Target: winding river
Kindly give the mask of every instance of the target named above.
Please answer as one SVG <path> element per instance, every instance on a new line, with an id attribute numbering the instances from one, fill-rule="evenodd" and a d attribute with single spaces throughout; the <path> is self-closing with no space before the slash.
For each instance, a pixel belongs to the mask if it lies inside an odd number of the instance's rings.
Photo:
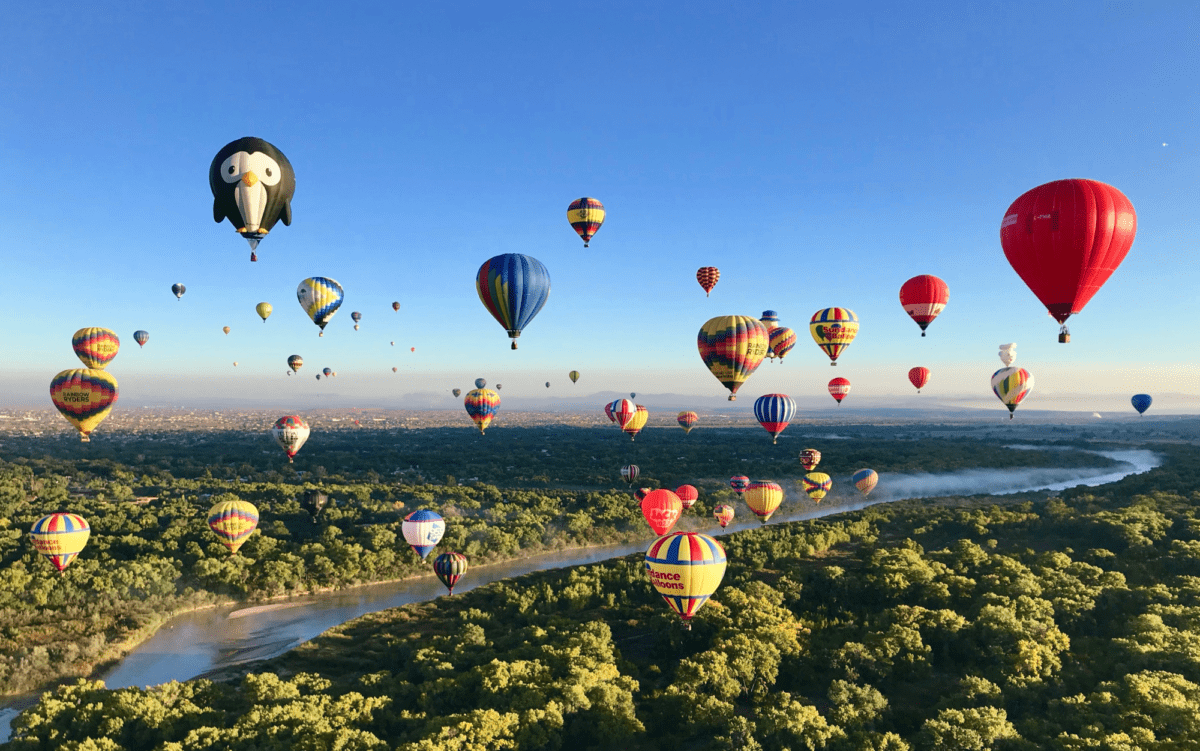
<path id="1" fill-rule="evenodd" d="M 431 576 L 294 598 L 262 606 L 230 606 L 186 613 L 174 618 L 101 677 L 109 688 L 156 685 L 174 680 L 183 681 L 230 665 L 277 656 L 337 625 L 372 612 L 443 596 L 445 587 Z M 901 499 L 987 493 L 997 495 L 1039 490 L 1061 490 L 1081 485 L 1096 486 L 1115 482 L 1129 475 L 1144 473 L 1163 464 L 1160 456 L 1148 450 L 1095 451 L 1120 463 L 1119 467 L 997 470 L 974 469 L 934 474 L 881 474 L 879 485 L 872 497 L 856 504 L 788 510 L 785 505 L 772 521 L 811 519 Z M 475 587 L 533 572 L 599 562 L 645 550 L 650 538 L 636 543 L 568 550 L 472 568 L 456 588 L 462 593 Z M 9 740 L 11 719 L 36 699 L 25 698 L 0 709 L 0 743 Z M 722 530 L 715 527 L 707 533 L 724 534 L 760 526 L 743 515 L 742 521 Z"/>

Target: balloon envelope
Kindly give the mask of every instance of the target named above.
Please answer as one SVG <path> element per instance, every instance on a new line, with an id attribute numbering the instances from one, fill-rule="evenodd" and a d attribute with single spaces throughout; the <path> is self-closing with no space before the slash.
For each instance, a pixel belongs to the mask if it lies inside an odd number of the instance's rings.
<path id="1" fill-rule="evenodd" d="M 769 338 L 769 350 L 781 361 L 791 349 L 795 346 L 797 339 L 795 332 L 791 328 L 781 326 L 771 330 Z"/>
<path id="2" fill-rule="evenodd" d="M 171 290 L 173 294 L 177 297 L 177 299 L 181 298 L 186 291 L 186 287 L 182 284 L 177 283 L 172 285 Z"/>
<path id="3" fill-rule="evenodd" d="M 1000 369 L 993 374 L 991 381 L 992 388 L 997 397 L 1008 407 L 1011 417 L 1017 407 L 1031 391 L 1034 385 L 1034 377 L 1023 368 L 1009 367 Z"/>
<path id="4" fill-rule="evenodd" d="M 399 310 L 401 306 L 399 302 L 393 302 L 392 304 L 392 308 L 395 312 Z"/>
<path id="5" fill-rule="evenodd" d="M 290 203 L 295 191 L 295 177 L 293 168 L 286 156 L 273 144 L 257 137 L 244 137 L 228 143 L 217 152 L 210 165 L 209 174 L 210 188 L 214 197 L 213 216 L 217 224 L 227 219 L 254 249 L 258 244 L 281 219 L 286 227 L 291 224 L 292 216 Z"/>
<path id="6" fill-rule="evenodd" d="M 567 217 L 572 227 L 584 242 L 584 247 L 588 247 L 590 240 L 603 224 L 606 214 L 603 204 L 599 200 L 588 197 L 583 197 L 570 203 L 567 212 Z"/>
<path id="7" fill-rule="evenodd" d="M 749 482 L 744 492 L 744 499 L 747 505 L 755 514 L 761 523 L 766 523 L 777 509 L 783 500 L 783 490 L 779 484 L 771 481 L 756 481 Z"/>
<path id="8" fill-rule="evenodd" d="M 750 482 L 749 476 L 732 476 L 729 481 L 730 486 L 737 495 L 742 495 Z"/>
<path id="9" fill-rule="evenodd" d="M 1016 346 L 1015 342 L 1008 344 L 1001 344 L 999 350 L 999 356 L 1003 364 L 1007 367 L 1012 366 L 1017 357 Z"/>
<path id="10" fill-rule="evenodd" d="M 303 418 L 297 415 L 282 416 L 275 422 L 271 430 L 273 436 L 289 458 L 289 464 L 310 436 L 310 428 Z"/>
<path id="11" fill-rule="evenodd" d="M 703 267 L 699 268 L 696 274 L 697 281 L 706 293 L 706 298 L 719 280 L 720 273 L 717 267 L 709 267 Z"/>
<path id="12" fill-rule="evenodd" d="M 448 588 L 449 594 L 453 596 L 453 589 L 456 584 L 466 572 L 468 568 L 468 562 L 466 557 L 459 553 L 452 551 L 438 555 L 434 562 L 434 571 L 439 580 Z"/>
<path id="13" fill-rule="evenodd" d="M 685 622 L 689 621 L 718 588 L 725 572 L 727 560 L 724 548 L 713 537 L 693 532 L 676 532 L 659 538 L 652 543 L 646 554 L 646 570 L 655 589 Z"/>
<path id="14" fill-rule="evenodd" d="M 639 467 L 636 465 L 625 465 L 620 469 L 620 473 L 623 480 L 630 484 L 634 482 L 640 473 Z"/>
<path id="15" fill-rule="evenodd" d="M 861 494 L 865 497 L 875 488 L 878 482 L 878 475 L 873 469 L 860 469 L 853 474 L 851 479 Z"/>
<path id="16" fill-rule="evenodd" d="M 468 414 L 482 434 L 491 423 L 498 411 L 501 401 L 497 392 L 485 388 L 479 388 L 469 392 L 464 399 L 464 406 Z"/>
<path id="17" fill-rule="evenodd" d="M 944 310 L 949 298 L 948 285 L 941 279 L 932 275 L 920 275 L 907 280 L 902 286 L 899 293 L 900 302 L 904 310 L 919 326 L 924 337 L 926 328 Z"/>
<path id="18" fill-rule="evenodd" d="M 674 492 L 664 489 L 650 491 L 641 501 L 641 509 L 646 520 L 655 534 L 661 536 L 668 533 L 678 520 L 683 508 L 681 499 Z"/>
<path id="19" fill-rule="evenodd" d="M 337 281 L 326 277 L 312 277 L 304 280 L 297 286 L 297 298 L 300 304 L 312 321 L 323 330 L 333 316 L 343 303 L 344 293 L 343 289 Z"/>
<path id="20" fill-rule="evenodd" d="M 699 495 L 697 488 L 689 484 L 685 484 L 678 487 L 675 491 L 676 496 L 681 500 L 684 510 L 690 509 L 698 499 Z"/>
<path id="21" fill-rule="evenodd" d="M 690 431 L 698 421 L 698 416 L 696 412 L 690 411 L 682 411 L 677 414 L 677 423 L 684 429 L 685 434 L 690 433 Z"/>
<path id="22" fill-rule="evenodd" d="M 50 387 L 51 399 L 57 409 L 79 432 L 84 443 L 90 441 L 90 434 L 108 415 L 118 399 L 119 391 L 116 379 L 109 373 L 96 369 L 73 369 L 59 372 L 52 380 Z"/>
<path id="23" fill-rule="evenodd" d="M 298 355 L 288 356 L 287 363 L 293 372 L 298 371 L 303 365 L 303 358 Z"/>
<path id="24" fill-rule="evenodd" d="M 72 346 L 75 353 L 86 368 L 103 370 L 115 357 L 119 350 L 119 339 L 115 333 L 109 329 L 97 327 L 88 327 L 77 330 L 72 337 Z"/>
<path id="25" fill-rule="evenodd" d="M 817 449 L 807 448 L 800 452 L 799 457 L 800 462 L 806 471 L 812 471 L 821 461 L 821 454 Z"/>
<path id="26" fill-rule="evenodd" d="M 908 372 L 908 377 L 913 386 L 920 392 L 920 389 L 924 387 L 928 382 L 930 374 L 930 370 L 925 367 L 914 367 Z"/>
<path id="27" fill-rule="evenodd" d="M 445 523 L 443 518 L 435 512 L 429 510 L 421 509 L 407 515 L 402 522 L 402 532 L 406 541 L 421 559 L 425 559 L 443 537 L 445 530 Z"/>
<path id="28" fill-rule="evenodd" d="M 147 331 L 142 330 L 134 331 L 133 338 L 139 345 L 140 348 L 149 340 L 149 335 Z"/>
<path id="29" fill-rule="evenodd" d="M 271 314 L 273 310 L 273 306 L 269 303 L 265 302 L 261 302 L 256 305 L 256 312 L 262 319 L 264 323 Z"/>
<path id="30" fill-rule="evenodd" d="M 777 437 L 787 426 L 795 415 L 796 407 L 795 401 L 785 394 L 768 394 L 760 397 L 755 401 L 754 412 L 756 417 L 765 429 L 773 438 L 773 443 L 777 443 Z"/>
<path id="31" fill-rule="evenodd" d="M 482 378 L 477 378 L 475 381 L 475 385 L 477 389 L 482 389 L 486 387 L 486 380 Z"/>
<path id="32" fill-rule="evenodd" d="M 1132 397 L 1131 400 L 1132 405 L 1139 414 L 1143 414 L 1151 405 L 1152 401 L 1152 396 L 1145 394 L 1137 394 Z"/>
<path id="33" fill-rule="evenodd" d="M 831 396 L 840 404 L 846 395 L 850 392 L 851 386 L 850 382 L 847 378 L 838 377 L 829 381 L 827 388 Z"/>
<path id="34" fill-rule="evenodd" d="M 819 472 L 810 472 L 800 480 L 805 491 L 814 501 L 818 503 L 824 498 L 831 488 L 832 484 L 832 478 L 827 474 Z"/>
<path id="35" fill-rule="evenodd" d="M 580 376 L 579 371 L 573 370 L 569 372 L 568 376 L 573 383 L 577 382 Z"/>
<path id="36" fill-rule="evenodd" d="M 476 284 L 478 296 L 487 310 L 505 329 L 512 342 L 512 350 L 517 348 L 516 339 L 547 302 L 551 285 L 548 270 L 540 261 L 530 256 L 518 254 L 502 254 L 485 261 L 477 273 Z"/>
<path id="37" fill-rule="evenodd" d="M 54 565 L 61 574 L 85 547 L 90 537 L 90 525 L 83 517 L 72 513 L 55 513 L 43 517 L 34 523 L 30 531 L 31 542 L 36 550 Z"/>
<path id="38" fill-rule="evenodd" d="M 636 405 L 636 410 L 631 419 L 630 418 L 621 429 L 634 440 L 635 436 L 643 429 L 648 420 L 648 411 L 643 405 Z"/>
<path id="39" fill-rule="evenodd" d="M 459 397 L 461 394 L 461 389 L 456 388 L 452 390 L 452 393 L 454 397 Z M 393 372 L 397 369 L 393 368 Z"/>
<path id="40" fill-rule="evenodd" d="M 697 335 L 697 345 L 701 358 L 714 377 L 730 390 L 729 401 L 735 400 L 737 391 L 759 366 L 766 355 L 769 339 L 766 328 L 761 322 L 749 316 L 717 316 L 706 322 Z"/>
<path id="41" fill-rule="evenodd" d="M 838 358 L 854 339 L 859 329 L 859 321 L 852 310 L 834 307 L 816 311 L 810 322 L 810 333 L 813 339 L 830 358 L 831 365 L 835 365 Z"/>
<path id="42" fill-rule="evenodd" d="M 713 516 L 723 529 L 734 519 L 735 515 L 734 507 L 728 504 L 718 504 L 713 511 Z"/>
<path id="43" fill-rule="evenodd" d="M 241 546 L 247 541 L 257 527 L 259 516 L 257 508 L 249 502 L 239 500 L 219 502 L 210 509 L 207 520 L 209 527 L 229 550 L 231 555 L 236 554 Z"/>

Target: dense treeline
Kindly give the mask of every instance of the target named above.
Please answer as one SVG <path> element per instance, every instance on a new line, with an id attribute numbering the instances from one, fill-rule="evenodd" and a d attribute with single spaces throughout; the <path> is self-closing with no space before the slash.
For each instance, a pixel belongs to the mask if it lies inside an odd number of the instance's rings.
<path id="1" fill-rule="evenodd" d="M 87 680 L 59 689 L 17 720 L 14 749 L 403 749 L 407 751 L 583 748 L 874 749 L 1188 749 L 1200 746 L 1200 492 L 1200 451 L 1170 446 L 1165 467 L 1099 490 L 1075 489 L 1056 498 L 1005 505 L 896 503 L 825 520 L 774 525 L 728 538 L 729 567 L 722 587 L 686 632 L 646 582 L 640 556 L 496 583 L 455 597 L 374 614 L 344 625 L 278 659 L 221 678 L 110 692 Z"/>

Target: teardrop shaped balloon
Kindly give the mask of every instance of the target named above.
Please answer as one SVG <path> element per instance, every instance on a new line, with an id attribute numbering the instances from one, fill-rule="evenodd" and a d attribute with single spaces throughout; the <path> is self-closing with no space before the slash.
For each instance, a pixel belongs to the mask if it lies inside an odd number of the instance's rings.
<path id="1" fill-rule="evenodd" d="M 761 523 L 765 524 L 779 507 L 783 499 L 783 491 L 780 485 L 772 481 L 760 481 L 756 480 L 749 483 L 744 492 L 744 499 L 747 505 L 755 514 Z"/>
<path id="2" fill-rule="evenodd" d="M 800 452 L 799 457 L 800 462 L 806 471 L 812 471 L 820 463 L 822 456 L 819 450 L 807 448 Z"/>
<path id="3" fill-rule="evenodd" d="M 662 536 L 668 533 L 678 520 L 682 512 L 682 501 L 674 492 L 664 489 L 650 491 L 640 502 L 642 512 L 647 522 L 656 535 Z"/>
<path id="4" fill-rule="evenodd" d="M 766 355 L 769 341 L 766 328 L 760 321 L 747 316 L 717 316 L 706 322 L 698 333 L 697 342 L 699 353 L 705 365 L 716 378 L 730 391 L 729 401 L 735 400 L 737 391 L 759 366 Z"/>
<path id="5" fill-rule="evenodd" d="M 839 377 L 830 380 L 827 386 L 829 393 L 839 405 L 851 389 L 850 381 L 845 378 Z"/>
<path id="6" fill-rule="evenodd" d="M 231 329 L 229 326 L 224 326 L 223 329 L 222 329 L 225 335 L 228 335 Z"/>
<path id="7" fill-rule="evenodd" d="M 573 370 L 569 372 L 568 376 L 572 382 L 572 383 L 576 383 L 580 377 L 580 373 L 576 370 Z"/>
<path id="8" fill-rule="evenodd" d="M 186 289 L 185 285 L 178 283 L 174 283 L 171 288 L 172 293 L 179 299 L 186 293 Z"/>
<path id="9" fill-rule="evenodd" d="M 434 571 L 439 580 L 447 587 L 450 596 L 452 596 L 454 587 L 457 583 L 468 570 L 468 559 L 463 555 L 453 550 L 439 555 L 434 562 Z"/>
<path id="10" fill-rule="evenodd" d="M 925 367 L 913 367 L 908 373 L 908 377 L 913 386 L 917 389 L 918 393 L 928 382 L 930 375 L 930 370 Z"/>
<path id="11" fill-rule="evenodd" d="M 481 389 L 485 388 L 487 383 L 485 379 L 481 378 L 477 378 L 475 381 L 475 385 L 477 389 Z"/>
<path id="12" fill-rule="evenodd" d="M 907 280 L 902 286 L 899 293 L 900 302 L 904 310 L 919 326 L 923 337 L 928 326 L 944 309 L 949 299 L 948 286 L 942 279 L 932 275 L 920 275 Z"/>
<path id="13" fill-rule="evenodd" d="M 795 347 L 797 339 L 795 332 L 791 329 L 787 327 L 780 326 L 772 330 L 769 337 L 769 348 L 772 353 L 781 362 L 788 352 Z"/>
<path id="14" fill-rule="evenodd" d="M 287 363 L 293 372 L 298 371 L 303 365 L 303 358 L 299 355 L 288 356 Z"/>
<path id="15" fill-rule="evenodd" d="M 456 388 L 452 390 L 452 393 L 454 397 L 458 397 L 462 394 L 461 389 Z M 395 371 L 395 368 L 392 369 Z"/>
<path id="16" fill-rule="evenodd" d="M 636 405 L 636 409 L 632 417 L 623 425 L 622 429 L 624 433 L 630 436 L 631 441 L 635 440 L 636 435 L 644 428 L 648 420 L 648 411 L 643 405 Z"/>
<path id="17" fill-rule="evenodd" d="M 832 478 L 827 474 L 820 472 L 810 472 L 801 479 L 801 483 L 804 490 L 814 502 L 818 503 L 824 498 L 831 488 L 832 484 Z"/>
<path id="18" fill-rule="evenodd" d="M 97 327 L 88 327 L 77 330 L 72 337 L 72 346 L 75 353 L 82 363 L 88 368 L 103 370 L 115 357 L 119 350 L 119 339 L 115 333 L 109 329 Z"/>
<path id="19" fill-rule="evenodd" d="M 445 531 L 445 523 L 443 518 L 435 512 L 424 509 L 419 509 L 406 516 L 402 523 L 402 532 L 406 541 L 423 561 L 441 540 Z"/>
<path id="20" fill-rule="evenodd" d="M 231 555 L 236 555 L 241 546 L 246 542 L 256 529 L 259 521 L 259 513 L 254 505 L 245 501 L 238 500 L 218 502 L 210 509 L 207 520 L 209 527 L 229 550 Z"/>
<path id="21" fill-rule="evenodd" d="M 755 417 L 771 436 L 773 440 L 773 444 L 777 443 L 777 438 L 789 424 L 796 411 L 796 404 L 787 394 L 766 394 L 757 399 L 754 406 Z"/>
<path id="22" fill-rule="evenodd" d="M 1152 405 L 1152 397 L 1147 394 L 1136 394 L 1131 399 L 1131 404 L 1139 414 L 1144 414 L 1147 409 Z"/>
<path id="23" fill-rule="evenodd" d="M 351 319 L 357 324 L 362 318 L 362 313 L 358 311 L 353 311 L 351 314 Z"/>
<path id="24" fill-rule="evenodd" d="M 313 322 L 320 328 L 323 336 L 323 330 L 343 302 L 344 292 L 340 284 L 335 280 L 324 277 L 312 277 L 304 280 L 297 286 L 297 298 L 299 303 Z"/>
<path id="25" fill-rule="evenodd" d="M 1070 316 L 1081 311 L 1123 261 L 1135 238 L 1137 226 L 1136 214 L 1130 200 L 1116 187 L 1092 180 L 1070 179 L 1051 182 L 1031 189 L 1016 199 L 1005 213 L 1000 230 L 1000 239 L 1006 257 L 1014 270 L 1059 323 L 1064 324 Z"/>
<path id="26" fill-rule="evenodd" d="M 292 220 L 291 202 L 295 189 L 295 176 L 293 168 L 286 156 L 274 145 L 260 138 L 244 137 L 227 144 L 219 150 L 209 166 L 209 182 L 213 197 L 213 218 L 218 224 L 227 219 L 254 250 L 280 219 L 288 227 Z"/>
<path id="27" fill-rule="evenodd" d="M 696 412 L 690 411 L 682 411 L 677 414 L 677 422 L 684 430 L 687 435 L 698 421 L 698 416 Z"/>
<path id="28" fill-rule="evenodd" d="M 530 256 L 509 253 L 496 256 L 488 260 L 479 269 L 476 280 L 477 292 L 482 303 L 488 311 L 505 329 L 512 342 L 512 349 L 517 349 L 516 339 L 547 302 L 551 285 L 548 270 L 540 261 Z"/>
<path id="29" fill-rule="evenodd" d="M 142 330 L 134 331 L 133 337 L 135 341 L 139 344 L 139 348 L 143 346 L 149 339 L 149 335 L 147 331 Z"/>
<path id="30" fill-rule="evenodd" d="M 400 309 L 401 305 L 398 301 L 392 303 L 392 307 L 393 311 L 397 311 Z"/>
<path id="31" fill-rule="evenodd" d="M 849 309 L 835 307 L 816 311 L 810 322 L 810 334 L 819 347 L 829 356 L 832 366 L 836 366 L 837 359 L 856 337 L 859 327 L 857 316 Z"/>
<path id="32" fill-rule="evenodd" d="M 645 556 L 646 571 L 656 592 L 660 594 L 671 608 L 684 622 L 685 628 L 690 629 L 690 620 L 719 587 L 727 566 L 726 552 L 720 543 L 710 536 L 694 532 L 675 532 L 658 539 L 651 544 Z"/>
<path id="33" fill-rule="evenodd" d="M 679 498 L 682 503 L 684 511 L 690 509 L 695 503 L 699 497 L 698 489 L 689 484 L 685 484 L 678 487 L 674 492 Z"/>
<path id="34" fill-rule="evenodd" d="M 729 479 L 729 484 L 731 488 L 737 495 L 742 496 L 745 490 L 750 483 L 750 478 L 746 476 L 734 476 Z"/>
<path id="35" fill-rule="evenodd" d="M 991 381 L 992 388 L 996 396 L 1009 408 L 1011 420 L 1017 407 L 1031 391 L 1034 385 L 1034 377 L 1023 368 L 1007 367 L 994 372 Z"/>
<path id="36" fill-rule="evenodd" d="M 717 267 L 709 267 L 700 267 L 696 273 L 697 281 L 706 293 L 707 298 L 721 277 Z"/>
<path id="37" fill-rule="evenodd" d="M 119 391 L 116 379 L 109 373 L 96 369 L 72 369 L 62 371 L 53 378 L 50 387 L 51 398 L 58 411 L 80 432 L 82 442 L 90 442 L 90 434 L 108 416 L 118 399 Z"/>
<path id="38" fill-rule="evenodd" d="M 639 466 L 630 464 L 632 465 L 624 465 L 620 470 L 621 478 L 630 485 L 636 480 L 640 473 Z"/>
<path id="39" fill-rule="evenodd" d="M 734 519 L 735 515 L 734 507 L 728 504 L 718 504 L 713 511 L 713 516 L 723 529 Z"/>
<path id="40" fill-rule="evenodd" d="M 310 427 L 299 415 L 282 416 L 275 422 L 271 430 L 272 435 L 288 457 L 289 463 L 293 462 L 293 458 L 303 446 L 310 436 Z"/>
<path id="41" fill-rule="evenodd" d="M 464 399 L 464 406 L 468 414 L 483 435 L 498 412 L 501 401 L 498 393 L 487 388 L 479 388 L 469 392 Z"/>
<path id="42" fill-rule="evenodd" d="M 570 203 L 567 212 L 567 217 L 572 227 L 584 242 L 584 248 L 589 247 L 590 240 L 601 227 L 605 219 L 606 213 L 603 205 L 599 200 L 588 197 L 583 197 Z"/>
<path id="43" fill-rule="evenodd" d="M 30 539 L 35 549 L 55 566 L 61 575 L 64 571 L 85 547 L 90 537 L 90 525 L 83 517 L 72 513 L 54 513 L 41 518 L 32 525 L 30 532 Z"/>
<path id="44" fill-rule="evenodd" d="M 865 499 L 878 483 L 878 475 L 873 469 L 861 469 L 852 474 L 852 481 Z"/>
<path id="45" fill-rule="evenodd" d="M 273 311 L 273 306 L 267 302 L 261 302 L 257 304 L 255 309 L 257 313 L 265 323 L 267 319 Z"/>
<path id="46" fill-rule="evenodd" d="M 333 372 L 331 368 L 326 367 L 322 371 L 322 372 L 327 378 L 331 376 Z"/>

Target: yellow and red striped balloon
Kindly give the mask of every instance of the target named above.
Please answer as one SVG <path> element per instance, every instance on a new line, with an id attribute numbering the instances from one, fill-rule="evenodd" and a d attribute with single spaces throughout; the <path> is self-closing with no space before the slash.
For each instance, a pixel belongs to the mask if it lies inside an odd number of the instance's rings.
<path id="1" fill-rule="evenodd" d="M 760 481 L 756 480 L 749 483 L 743 494 L 745 502 L 763 524 L 767 523 L 782 502 L 784 494 L 781 485 L 772 481 Z"/>
<path id="2" fill-rule="evenodd" d="M 117 380 L 110 374 L 100 369 L 73 369 L 60 372 L 51 380 L 50 393 L 52 401 L 61 414 L 80 432 L 82 442 L 90 442 L 90 434 L 109 414 L 119 395 Z"/>
<path id="3" fill-rule="evenodd" d="M 76 514 L 68 513 L 55 513 L 43 517 L 34 523 L 30 532 L 30 538 L 36 550 L 54 565 L 61 574 L 86 546 L 90 536 L 90 526 L 84 518 Z"/>
<path id="4" fill-rule="evenodd" d="M 590 239 L 596 234 L 604 222 L 606 214 L 603 204 L 595 198 L 583 197 L 572 202 L 569 206 L 567 212 L 567 217 L 572 227 L 583 240 L 585 248 L 589 246 Z"/>
<path id="5" fill-rule="evenodd" d="M 86 327 L 76 331 L 72 338 L 72 345 L 74 352 L 88 369 L 103 369 L 115 358 L 119 350 L 119 339 L 115 333 L 109 329 L 97 327 Z"/>
<path id="6" fill-rule="evenodd" d="M 748 316 L 733 315 L 712 318 L 703 325 L 698 334 L 697 343 L 700 356 L 711 373 L 730 391 L 729 401 L 735 400 L 737 391 L 754 372 L 766 356 L 769 342 L 767 330 L 763 323 Z"/>
<path id="7" fill-rule="evenodd" d="M 690 628 L 690 620 L 719 587 L 727 566 L 726 552 L 720 543 L 710 536 L 693 532 L 675 532 L 659 538 L 649 548 L 645 557 L 646 570 L 653 587 Z"/>
<path id="8" fill-rule="evenodd" d="M 229 550 L 231 555 L 235 554 L 254 532 L 259 522 L 258 510 L 254 505 L 245 501 L 220 501 L 210 509 L 207 520 L 208 526 Z"/>

